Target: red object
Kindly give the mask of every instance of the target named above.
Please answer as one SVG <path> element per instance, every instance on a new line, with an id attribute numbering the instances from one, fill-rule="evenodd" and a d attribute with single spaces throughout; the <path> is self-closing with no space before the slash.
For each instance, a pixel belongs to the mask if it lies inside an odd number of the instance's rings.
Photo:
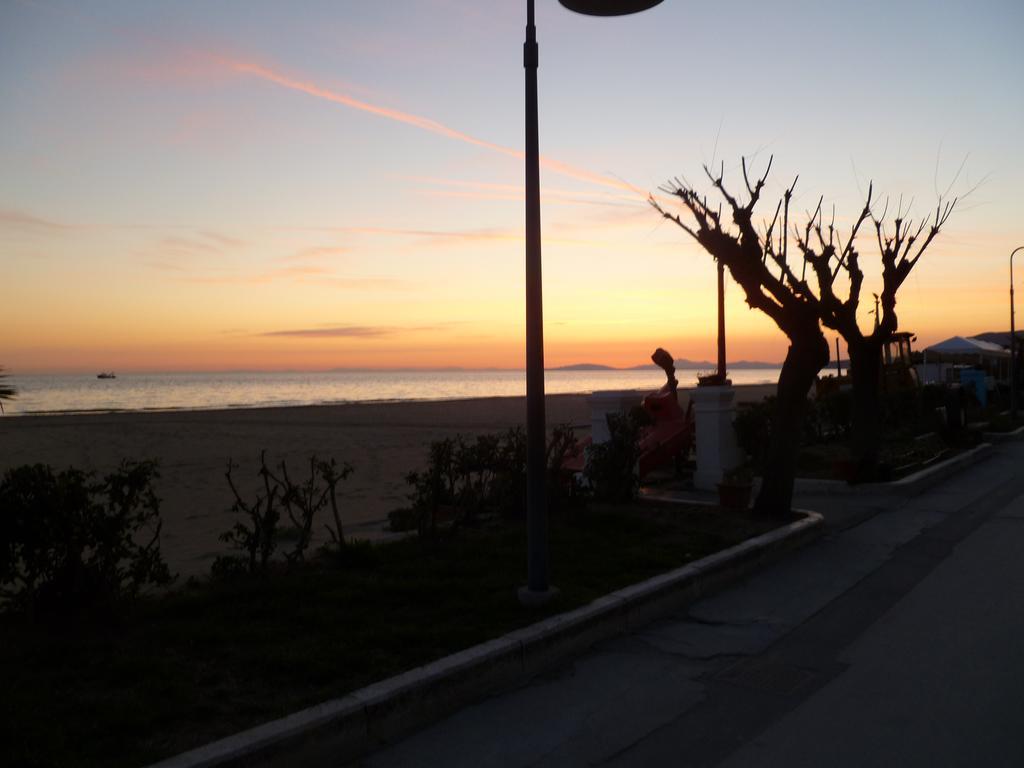
<path id="1" fill-rule="evenodd" d="M 694 421 L 692 400 L 684 414 L 678 403 L 675 391 L 667 393 L 661 392 L 644 397 L 643 406 L 655 423 L 642 431 L 638 444 L 640 454 L 638 462 L 638 475 L 642 479 L 653 470 L 676 459 L 677 456 L 686 455 L 692 446 L 694 433 Z"/>
<path id="2" fill-rule="evenodd" d="M 638 466 L 638 475 L 642 479 L 653 470 L 675 460 L 677 456 L 688 454 L 693 444 L 694 430 L 694 419 L 692 401 L 685 412 L 680 408 L 675 390 L 666 391 L 668 385 L 660 391 L 647 395 L 643 401 L 642 406 L 654 423 L 642 429 L 638 442 L 639 453 Z M 591 444 L 591 438 L 580 441 L 574 454 L 566 458 L 562 465 L 563 471 L 571 474 L 583 471 L 586 465 L 586 450 Z"/>

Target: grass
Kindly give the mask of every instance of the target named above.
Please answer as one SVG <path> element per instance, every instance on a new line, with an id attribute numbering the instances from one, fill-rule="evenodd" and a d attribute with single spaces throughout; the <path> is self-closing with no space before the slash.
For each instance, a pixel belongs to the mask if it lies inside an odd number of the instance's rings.
<path id="1" fill-rule="evenodd" d="M 346 563 L 324 556 L 302 568 L 280 570 L 264 577 L 192 583 L 166 595 L 142 600 L 129 615 L 115 623 L 61 626 L 33 625 L 12 616 L 0 616 L 0 678 L 5 682 L 0 730 L 7 765 L 32 766 L 143 765 L 345 693 L 499 635 L 730 546 L 786 522 L 725 513 L 709 507 L 640 503 L 619 508 L 596 508 L 552 519 L 550 527 L 551 577 L 562 592 L 558 600 L 541 610 L 529 611 L 519 606 L 514 589 L 525 580 L 525 535 L 522 522 L 455 531 L 434 542 L 409 539 L 372 547 L 353 547 Z"/>
<path id="2" fill-rule="evenodd" d="M 989 416 L 989 420 L 985 431 L 997 433 L 1007 433 L 1015 430 L 1024 425 L 1024 409 L 1018 413 L 1016 420 L 1011 419 L 1009 412 L 995 412 Z"/>
<path id="3" fill-rule="evenodd" d="M 943 440 L 938 434 L 932 433 L 926 435 L 894 434 L 887 435 L 879 448 L 879 464 L 888 468 L 887 480 L 895 480 L 911 474 L 939 460 L 957 454 L 966 447 L 968 443 L 952 445 Z M 837 468 L 841 463 L 850 461 L 850 449 L 844 440 L 802 446 L 798 455 L 797 476 L 803 478 L 826 479 L 845 479 L 837 474 Z"/>

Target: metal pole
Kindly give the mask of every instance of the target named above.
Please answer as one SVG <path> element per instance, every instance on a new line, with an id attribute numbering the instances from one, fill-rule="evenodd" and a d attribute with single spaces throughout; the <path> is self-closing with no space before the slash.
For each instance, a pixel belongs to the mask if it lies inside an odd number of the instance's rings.
<path id="1" fill-rule="evenodd" d="M 719 385 L 725 386 L 726 381 L 726 340 L 724 296 L 724 264 L 719 260 L 717 264 L 718 315 L 718 371 Z"/>
<path id="2" fill-rule="evenodd" d="M 1010 346 L 1011 361 L 1010 370 L 1011 396 L 1011 423 L 1015 423 L 1017 415 L 1017 391 L 1018 387 L 1016 365 L 1015 315 L 1014 304 L 1013 258 L 1016 253 L 1024 248 L 1024 245 L 1016 248 L 1011 252 L 1010 261 L 1010 333 L 1011 331 Z"/>
<path id="3" fill-rule="evenodd" d="M 526 234 L 526 360 L 527 410 L 527 476 L 528 590 L 532 595 L 520 595 L 525 600 L 542 598 L 549 592 L 547 515 L 545 490 L 546 452 L 545 448 L 546 430 L 544 387 L 543 314 L 542 291 L 538 116 L 537 93 L 538 48 L 536 36 L 534 0 L 527 0 L 527 22 L 524 55 L 526 104 L 525 109 Z"/>

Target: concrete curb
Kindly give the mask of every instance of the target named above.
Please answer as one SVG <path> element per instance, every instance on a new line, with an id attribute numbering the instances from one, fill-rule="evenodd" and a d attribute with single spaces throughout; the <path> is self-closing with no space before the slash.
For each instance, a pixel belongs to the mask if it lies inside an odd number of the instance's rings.
<path id="1" fill-rule="evenodd" d="M 605 638 L 630 631 L 736 581 L 813 539 L 824 530 L 822 515 L 799 509 L 802 519 L 670 572 L 614 592 L 568 613 L 560 614 L 354 692 L 156 763 L 150 768 L 211 768 L 215 766 L 283 765 L 336 766 L 356 758 L 487 695 L 523 682 Z"/>
<path id="2" fill-rule="evenodd" d="M 914 495 L 947 479 L 950 474 L 977 463 L 991 454 L 993 447 L 990 442 L 985 442 L 974 448 L 895 481 L 880 483 L 867 483 L 852 485 L 844 481 L 823 479 L 797 478 L 795 482 L 795 492 L 828 495 L 849 495 L 853 494 L 887 492 L 902 495 Z"/>
<path id="3" fill-rule="evenodd" d="M 1024 438 L 1024 426 L 1008 432 L 984 432 L 982 436 L 985 441 L 989 443 L 1005 442 Z"/>

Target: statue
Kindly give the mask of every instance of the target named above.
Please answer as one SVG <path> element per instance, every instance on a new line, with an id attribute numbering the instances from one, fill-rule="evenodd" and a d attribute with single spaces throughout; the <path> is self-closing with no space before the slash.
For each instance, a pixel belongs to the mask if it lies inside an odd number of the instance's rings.
<path id="1" fill-rule="evenodd" d="M 652 361 L 665 372 L 667 381 L 657 392 L 653 392 L 644 397 L 642 405 L 655 424 L 666 422 L 673 422 L 685 419 L 685 415 L 679 407 L 677 395 L 678 382 L 675 376 L 674 358 L 667 350 L 658 347 L 651 357 Z"/>
<path id="2" fill-rule="evenodd" d="M 667 378 L 667 382 L 660 391 L 661 395 L 669 392 L 676 393 L 678 385 L 678 381 L 675 377 L 674 357 L 666 350 L 660 347 L 655 350 L 651 357 L 652 361 L 664 371 Z"/>

